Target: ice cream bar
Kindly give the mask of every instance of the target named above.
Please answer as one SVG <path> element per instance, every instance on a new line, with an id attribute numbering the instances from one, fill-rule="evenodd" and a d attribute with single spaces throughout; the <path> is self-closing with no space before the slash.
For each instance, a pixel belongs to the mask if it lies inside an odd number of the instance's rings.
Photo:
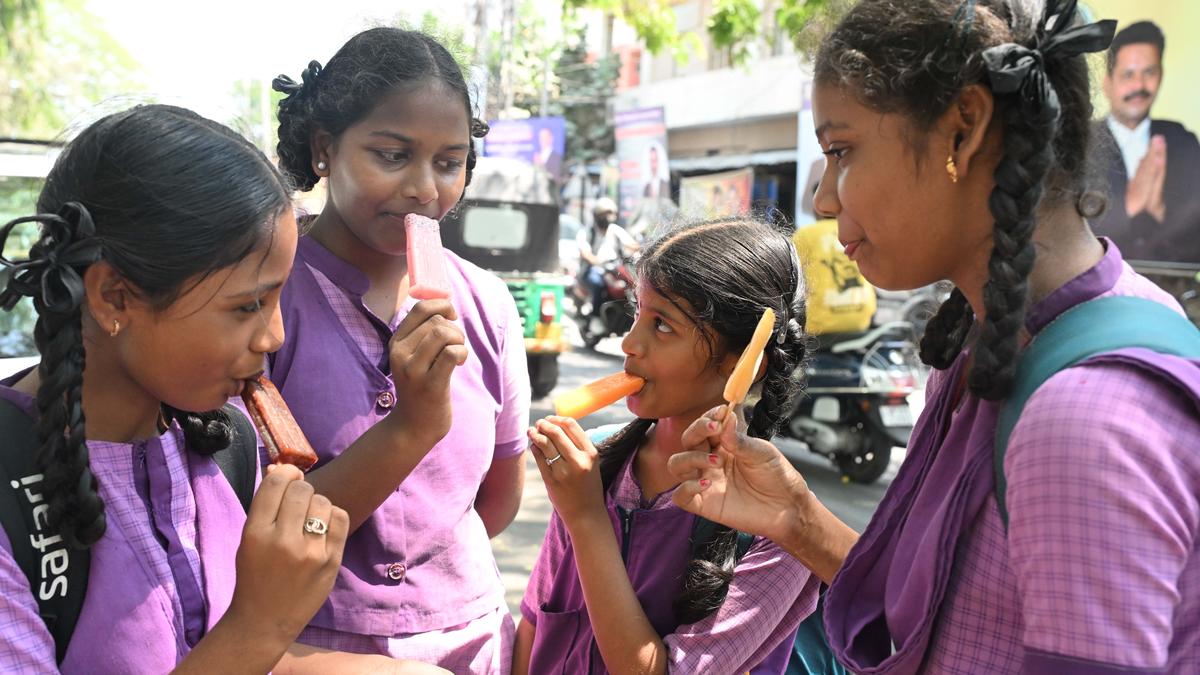
<path id="1" fill-rule="evenodd" d="M 554 399 L 554 403 L 556 415 L 580 419 L 641 390 L 645 382 L 642 378 L 622 372 L 603 378 L 568 392 Z"/>
<path id="2" fill-rule="evenodd" d="M 271 381 L 261 375 L 255 380 L 247 380 L 243 389 L 242 397 L 251 419 L 257 429 L 272 462 L 293 464 L 306 472 L 318 461 L 318 457 L 292 416 L 284 399 Z"/>
<path id="3" fill-rule="evenodd" d="M 407 214 L 404 219 L 406 233 L 408 268 L 410 280 L 409 295 L 420 300 L 451 297 L 451 290 L 445 266 L 440 235 L 440 228 L 437 221 L 417 214 Z"/>
<path id="4" fill-rule="evenodd" d="M 727 382 L 724 392 L 724 398 L 732 406 L 740 403 L 745 399 L 758 371 L 766 344 L 771 335 L 775 320 L 775 315 L 772 309 L 766 308 L 754 332 L 750 342 L 744 350 Z"/>

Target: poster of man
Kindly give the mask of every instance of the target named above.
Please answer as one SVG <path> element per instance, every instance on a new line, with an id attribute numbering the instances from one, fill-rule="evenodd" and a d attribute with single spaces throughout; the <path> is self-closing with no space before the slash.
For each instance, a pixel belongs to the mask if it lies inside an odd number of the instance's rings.
<path id="1" fill-rule="evenodd" d="M 671 196 L 667 146 L 667 133 L 663 109 L 662 107 L 617 112 L 615 122 L 616 148 L 620 171 L 620 216 L 628 231 L 636 236 L 650 232 L 663 221 L 674 217 L 678 210 Z"/>
<path id="2" fill-rule="evenodd" d="M 1152 110 L 1164 85 L 1166 40 L 1159 23 L 1143 19 L 1120 28 L 1108 52 L 1103 91 L 1110 112 L 1095 124 L 1097 146 L 1105 153 L 1109 200 L 1107 212 L 1091 223 L 1096 234 L 1112 237 L 1126 258 L 1146 266 L 1200 270 L 1200 145 L 1194 132 L 1178 122 L 1155 117 Z M 1184 86 L 1180 72 L 1177 86 Z"/>
<path id="3" fill-rule="evenodd" d="M 749 210 L 753 183 L 753 170 L 748 168 L 740 170 L 682 178 L 680 182 L 680 210 L 691 217 L 716 218 L 736 216 L 744 214 Z"/>
<path id="4" fill-rule="evenodd" d="M 484 156 L 513 158 L 522 160 L 546 171 L 556 184 L 561 186 L 563 179 L 566 128 L 565 121 L 562 117 L 535 117 L 521 120 L 500 120 L 489 123 L 491 128 L 484 140 Z"/>

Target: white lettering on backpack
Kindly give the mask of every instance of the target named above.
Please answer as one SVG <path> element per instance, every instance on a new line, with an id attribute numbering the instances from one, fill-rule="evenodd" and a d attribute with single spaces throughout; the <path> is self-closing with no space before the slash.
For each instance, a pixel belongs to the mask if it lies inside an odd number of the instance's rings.
<path id="1" fill-rule="evenodd" d="M 40 484 L 44 478 L 43 474 L 38 473 L 10 482 L 11 487 L 25 498 L 32 510 L 35 530 L 29 537 L 31 546 L 41 554 L 40 565 L 40 581 L 38 585 L 38 594 L 41 600 L 48 600 L 56 596 L 65 598 L 69 583 L 66 575 L 69 567 L 69 554 L 60 534 L 47 534 L 49 508 L 40 492 Z"/>

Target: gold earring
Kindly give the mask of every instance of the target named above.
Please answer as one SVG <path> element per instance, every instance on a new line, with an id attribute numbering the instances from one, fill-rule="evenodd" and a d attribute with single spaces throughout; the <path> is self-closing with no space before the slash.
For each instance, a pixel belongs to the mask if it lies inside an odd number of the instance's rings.
<path id="1" fill-rule="evenodd" d="M 113 326 L 110 332 L 110 337 L 116 337 L 120 331 L 120 325 L 118 320 L 114 319 L 113 322 Z"/>
<path id="2" fill-rule="evenodd" d="M 958 180 L 958 174 L 956 164 L 952 155 L 947 157 L 946 170 L 949 175 L 952 182 L 957 184 Z"/>

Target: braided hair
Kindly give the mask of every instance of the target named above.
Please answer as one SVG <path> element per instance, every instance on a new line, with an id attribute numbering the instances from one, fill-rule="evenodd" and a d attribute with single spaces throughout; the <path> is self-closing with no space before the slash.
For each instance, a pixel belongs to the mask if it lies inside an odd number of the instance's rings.
<path id="1" fill-rule="evenodd" d="M 436 79 L 461 96 L 470 123 L 468 131 L 472 138 L 483 138 L 489 131 L 487 123 L 472 116 L 469 91 L 461 67 L 447 49 L 434 38 L 421 32 L 389 27 L 378 27 L 361 32 L 350 39 L 323 68 L 318 61 L 311 61 L 303 72 L 299 84 L 284 74 L 274 79 L 272 88 L 287 95 L 278 106 L 278 154 L 280 167 L 299 191 L 310 191 L 320 179 L 314 169 L 311 142 L 314 132 L 322 130 L 336 137 L 365 117 L 388 95 L 402 85 Z M 466 157 L 466 184 L 469 185 L 477 159 L 473 142 Z"/>
<path id="2" fill-rule="evenodd" d="M 873 111 L 904 114 L 912 127 L 911 143 L 918 146 L 965 87 L 980 83 L 994 92 L 996 121 L 1003 130 L 1003 156 L 995 170 L 995 186 L 987 202 L 994 220 L 993 243 L 983 295 L 986 319 L 978 325 L 964 294 L 956 288 L 929 323 L 921 343 L 921 358 L 941 370 L 953 364 L 972 333 L 974 362 L 967 381 L 971 391 L 982 398 L 999 399 L 1008 395 L 1015 371 L 1019 333 L 1024 324 L 1035 252 L 1032 240 L 1039 204 L 1072 203 L 1083 218 L 1096 217 L 1106 202 L 1091 186 L 1095 171 L 1087 162 L 1092 111 L 1088 67 L 1075 49 L 1046 49 L 1056 35 L 1077 24 L 1076 0 L 923 0 L 910 2 L 864 0 L 854 7 L 824 42 L 815 61 L 815 80 L 844 88 Z M 1014 87 L 1003 70 L 1018 55 L 1037 62 Z"/>
<path id="3" fill-rule="evenodd" d="M 770 226 L 747 218 L 690 224 L 668 231 L 646 248 L 637 265 L 639 278 L 667 298 L 698 327 L 714 367 L 725 354 L 738 353 L 747 345 L 764 310 L 771 307 L 776 313 L 776 324 L 764 354 L 766 371 L 760 385 L 760 398 L 748 420 L 748 435 L 770 440 L 789 413 L 800 387 L 793 374 L 806 358 L 808 339 L 804 332 L 805 310 L 803 279 L 792 239 Z M 699 552 L 685 571 L 681 593 L 674 603 L 676 615 L 681 624 L 693 623 L 712 613 L 724 602 L 736 563 L 737 530 L 716 524 L 707 541 L 693 542 L 693 550 Z M 637 419 L 598 446 L 603 485 L 611 485 L 630 456 L 640 447 L 655 420 Z"/>
<path id="4" fill-rule="evenodd" d="M 89 466 L 82 395 L 85 364 L 83 318 L 86 299 L 83 276 L 88 266 L 100 260 L 107 262 L 155 309 L 162 311 L 206 275 L 235 264 L 270 240 L 274 219 L 290 205 L 283 178 L 253 145 L 227 128 L 179 107 L 155 105 L 140 106 L 99 119 L 68 144 L 48 175 L 37 204 L 38 214 L 9 222 L 0 231 L 3 240 L 22 223 L 39 223 L 40 235 L 25 261 L 0 260 L 12 272 L 0 302 L 8 310 L 23 296 L 31 297 L 38 316 L 33 336 L 40 353 L 36 465 L 43 472 L 49 524 L 69 545 L 86 549 L 105 533 L 106 521 L 96 479 Z M 228 445 L 233 434 L 229 420 L 219 411 L 197 413 L 164 408 L 164 417 L 180 422 L 188 449 L 208 455 Z"/>

